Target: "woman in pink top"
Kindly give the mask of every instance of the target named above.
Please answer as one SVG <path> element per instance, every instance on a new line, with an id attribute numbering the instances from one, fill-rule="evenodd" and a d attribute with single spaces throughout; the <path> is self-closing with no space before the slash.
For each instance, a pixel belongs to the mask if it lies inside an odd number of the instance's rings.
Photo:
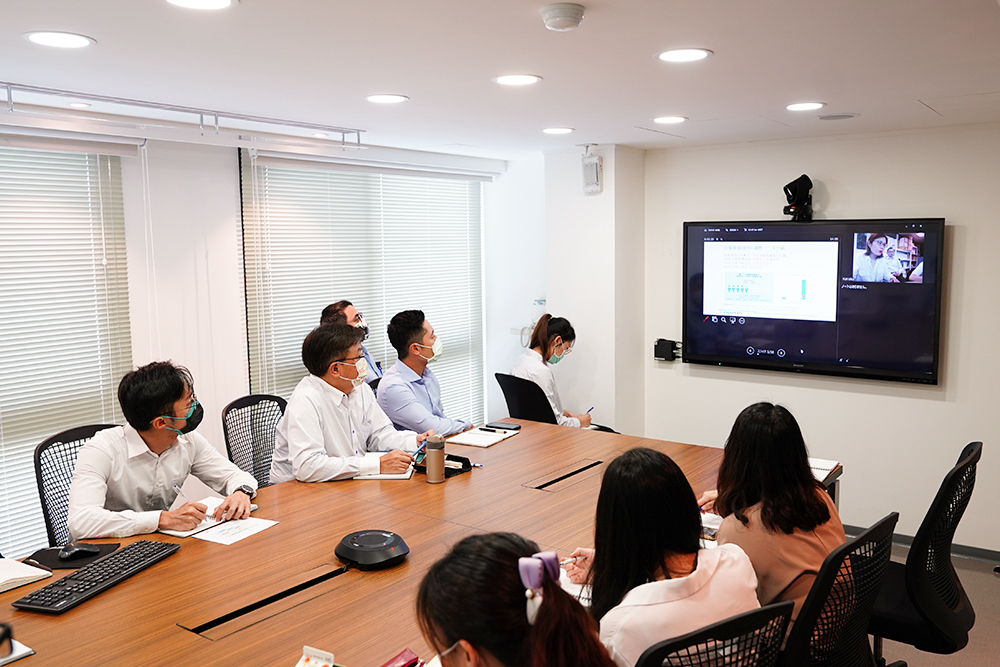
<path id="1" fill-rule="evenodd" d="M 845 542 L 844 529 L 834 504 L 821 483 L 815 479 L 809 466 L 807 450 L 797 422 L 786 408 L 762 402 L 749 406 L 738 416 L 727 441 L 717 480 L 717 492 L 708 492 L 698 501 L 704 507 L 714 502 L 714 511 L 725 518 L 717 534 L 719 544 L 737 544 L 749 556 L 757 576 L 757 597 L 762 605 L 788 600 L 796 602 L 793 617 L 797 614 L 823 561 L 832 550 Z"/>

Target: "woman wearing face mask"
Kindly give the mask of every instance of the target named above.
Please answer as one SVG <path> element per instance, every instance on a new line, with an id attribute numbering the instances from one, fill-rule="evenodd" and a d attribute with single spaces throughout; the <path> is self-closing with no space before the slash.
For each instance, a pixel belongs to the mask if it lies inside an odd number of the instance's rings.
<path id="1" fill-rule="evenodd" d="M 575 414 L 563 409 L 553 374 L 548 365 L 558 363 L 571 352 L 576 336 L 573 328 L 567 319 L 546 314 L 540 318 L 533 331 L 528 350 L 518 359 L 511 371 L 511 375 L 535 382 L 540 386 L 548 399 L 559 425 L 574 427 L 589 427 L 592 419 L 588 413 Z"/>
<path id="2" fill-rule="evenodd" d="M 428 643 L 439 655 L 443 666 L 463 665 L 497 667 L 612 667 L 613 663 L 598 639 L 595 624 L 583 607 L 559 586 L 559 564 L 555 552 L 539 553 L 538 545 L 513 533 L 492 533 L 470 536 L 457 543 L 447 555 L 432 566 L 421 583 L 416 604 L 419 624 Z"/>

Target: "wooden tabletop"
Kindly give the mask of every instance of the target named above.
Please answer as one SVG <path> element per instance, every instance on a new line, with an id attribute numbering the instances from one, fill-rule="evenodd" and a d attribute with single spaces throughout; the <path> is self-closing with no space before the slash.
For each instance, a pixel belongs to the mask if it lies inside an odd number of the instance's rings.
<path id="1" fill-rule="evenodd" d="M 620 452 L 641 445 L 668 453 L 684 471 L 697 494 L 713 486 L 722 450 L 641 438 L 520 421 L 525 426 L 519 434 L 487 449 L 449 444 L 446 450 L 484 466 L 432 486 L 418 473 L 409 480 L 349 481 L 314 484 L 289 482 L 262 489 L 255 500 L 260 508 L 254 515 L 280 523 L 231 546 L 158 534 L 146 537 L 183 545 L 175 554 L 62 615 L 52 616 L 15 610 L 9 603 L 53 580 L 49 579 L 0 594 L 0 620 L 12 624 L 15 637 L 38 652 L 17 665 L 277 665 L 294 666 L 305 644 L 334 652 L 338 663 L 352 667 L 379 666 L 407 646 L 426 658 L 432 653 L 420 635 L 414 612 L 415 593 L 424 572 L 460 538 L 476 532 L 514 531 L 534 540 L 543 548 L 566 553 L 578 546 L 592 546 L 594 510 L 604 466 Z M 341 567 L 333 550 L 345 534 L 366 529 L 388 529 L 402 536 L 412 552 L 401 566 L 379 571 L 350 570 L 199 634 L 190 630 Z M 143 536 L 118 540 L 95 540 L 129 543 Z"/>

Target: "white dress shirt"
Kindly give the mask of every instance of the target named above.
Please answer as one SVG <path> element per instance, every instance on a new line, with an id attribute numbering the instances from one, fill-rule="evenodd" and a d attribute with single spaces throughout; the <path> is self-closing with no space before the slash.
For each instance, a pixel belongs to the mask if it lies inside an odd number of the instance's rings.
<path id="1" fill-rule="evenodd" d="M 406 429 L 421 433 L 432 429 L 438 434 L 446 436 L 461 432 L 471 427 L 471 423 L 463 420 L 447 418 L 444 413 L 439 383 L 429 367 L 425 367 L 423 374 L 418 376 L 416 372 L 399 359 L 385 374 L 378 386 L 377 400 L 378 404 L 397 428 L 401 430 Z"/>
<path id="2" fill-rule="evenodd" d="M 556 386 L 554 377 L 552 372 L 539 353 L 529 347 L 516 362 L 510 373 L 514 376 L 532 381 L 540 386 L 548 399 L 559 425 L 579 428 L 581 424 L 577 417 L 568 417 L 563 414 L 563 409 Z"/>
<path id="3" fill-rule="evenodd" d="M 855 269 L 853 278 L 855 282 L 891 282 L 891 276 L 889 272 L 889 268 L 884 256 L 880 256 L 876 258 L 874 264 L 872 262 L 872 256 L 859 252 L 855 259 Z"/>
<path id="4" fill-rule="evenodd" d="M 307 375 L 297 385 L 277 426 L 274 451 L 270 472 L 270 482 L 277 483 L 295 479 L 305 482 L 319 482 L 351 478 L 360 474 L 375 474 L 379 472 L 379 452 L 397 449 L 413 452 L 417 448 L 416 433 L 409 431 L 397 431 L 378 405 L 370 387 L 366 383 L 345 394 L 317 376 Z"/>
<path id="5" fill-rule="evenodd" d="M 616 664 L 626 667 L 634 665 L 645 650 L 659 642 L 686 634 L 734 615 L 760 607 L 756 594 L 756 577 L 749 558 L 737 545 L 729 544 L 712 549 L 702 549 L 698 552 L 696 569 L 686 577 L 654 581 L 638 586 L 627 593 L 619 604 L 608 612 L 600 621 L 600 637 Z"/>
<path id="6" fill-rule="evenodd" d="M 69 495 L 68 514 L 68 528 L 73 539 L 120 537 L 157 531 L 161 511 L 169 510 L 177 495 L 172 485 L 182 486 L 190 473 L 224 497 L 245 485 L 256 490 L 258 485 L 253 475 L 243 471 L 225 457 L 197 432 L 180 435 L 170 447 L 158 456 L 151 451 L 134 428 L 126 425 L 100 431 L 80 449 L 74 471 Z"/>

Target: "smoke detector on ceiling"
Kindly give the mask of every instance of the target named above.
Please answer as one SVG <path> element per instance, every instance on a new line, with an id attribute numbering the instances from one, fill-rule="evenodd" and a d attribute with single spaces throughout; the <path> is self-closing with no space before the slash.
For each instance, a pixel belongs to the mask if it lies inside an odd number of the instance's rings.
<path id="1" fill-rule="evenodd" d="M 542 7 L 540 11 L 542 15 L 545 26 L 550 30 L 557 31 L 568 31 L 574 29 L 579 26 L 584 17 L 584 6 L 574 3 L 554 3 Z"/>

